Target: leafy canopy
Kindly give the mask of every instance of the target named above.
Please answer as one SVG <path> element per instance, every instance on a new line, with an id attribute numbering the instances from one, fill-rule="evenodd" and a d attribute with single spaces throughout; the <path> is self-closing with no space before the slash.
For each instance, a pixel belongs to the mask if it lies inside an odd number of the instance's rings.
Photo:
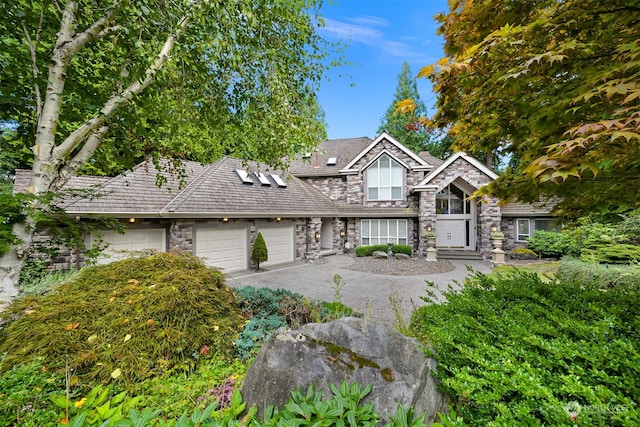
<path id="1" fill-rule="evenodd" d="M 483 191 L 506 200 L 535 202 L 541 199 L 560 200 L 556 207 L 560 213 L 573 218 L 590 211 L 627 210 L 640 204 L 640 109 L 640 7 L 635 0 L 528 1 L 492 0 L 449 0 L 449 11 L 436 17 L 442 23 L 439 31 L 445 38 L 445 58 L 422 69 L 418 75 L 430 79 L 438 96 L 437 111 L 432 120 L 422 119 L 424 123 L 447 129 L 455 137 L 457 149 L 469 152 L 495 151 L 512 157 L 511 168 Z M 409 112 L 415 107 L 407 100 L 398 107 Z"/>
<path id="2" fill-rule="evenodd" d="M 159 0 L 40 1 L 20 0 L 0 3 L 0 31 L 3 35 L 0 57 L 0 100 L 3 123 L 11 123 L 27 148 L 39 141 L 45 124 L 53 136 L 55 160 L 45 167 L 61 170 L 65 164 L 75 170 L 84 164 L 85 172 L 96 174 L 114 174 L 137 163 L 144 155 L 171 156 L 208 162 L 226 153 L 282 167 L 289 155 L 324 138 L 324 126 L 315 93 L 324 69 L 323 60 L 329 48 L 317 34 L 315 28 L 323 22 L 315 16 L 320 4 L 314 0 L 173 1 Z M 49 103 L 50 95 L 47 87 L 61 78 L 63 83 L 59 101 Z M 176 44 L 169 50 L 166 63 L 155 67 L 164 58 L 161 53 L 170 40 Z M 79 130 L 88 131 L 76 141 L 71 141 Z M 60 73 L 53 73 L 66 62 L 70 65 Z M 69 31 L 69 39 L 61 40 L 62 30 Z M 96 150 L 92 156 L 80 156 L 83 151 Z M 152 81 L 136 94 L 137 86 L 147 84 L 146 78 Z M 39 156 L 49 153 L 42 144 Z"/>

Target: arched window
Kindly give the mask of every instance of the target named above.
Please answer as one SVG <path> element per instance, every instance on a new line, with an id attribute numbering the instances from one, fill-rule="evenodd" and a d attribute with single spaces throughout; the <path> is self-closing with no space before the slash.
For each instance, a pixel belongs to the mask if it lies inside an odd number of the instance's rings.
<path id="1" fill-rule="evenodd" d="M 381 156 L 367 168 L 367 200 L 401 200 L 403 196 L 403 167 L 389 156 L 385 154 Z"/>

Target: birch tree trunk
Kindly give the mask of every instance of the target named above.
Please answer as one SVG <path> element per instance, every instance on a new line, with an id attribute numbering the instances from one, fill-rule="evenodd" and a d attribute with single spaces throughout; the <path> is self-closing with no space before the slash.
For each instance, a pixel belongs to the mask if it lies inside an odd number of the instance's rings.
<path id="1" fill-rule="evenodd" d="M 187 17 L 182 17 L 177 24 L 175 32 L 168 36 L 157 56 L 147 70 L 143 79 L 134 81 L 127 87 L 110 98 L 95 115 L 68 135 L 62 142 L 56 144 L 56 135 L 67 71 L 74 56 L 78 54 L 86 44 L 109 33 L 112 16 L 120 5 L 121 1 L 115 1 L 105 13 L 83 32 L 76 32 L 78 7 L 78 1 L 68 0 L 63 11 L 59 30 L 50 58 L 47 87 L 37 122 L 37 129 L 33 148 L 34 158 L 29 186 L 24 189 L 15 189 L 36 195 L 50 191 L 59 191 L 68 181 L 95 153 L 108 129 L 105 123 L 108 116 L 140 93 L 153 82 L 156 74 L 167 61 L 174 47 L 177 35 L 187 26 L 188 21 Z M 27 216 L 27 222 L 13 226 L 13 234 L 20 239 L 20 243 L 11 246 L 11 250 L 0 258 L 0 302 L 17 296 L 18 279 L 32 243 L 35 226 L 34 220 Z M 37 198 L 33 207 L 39 209 Z"/>

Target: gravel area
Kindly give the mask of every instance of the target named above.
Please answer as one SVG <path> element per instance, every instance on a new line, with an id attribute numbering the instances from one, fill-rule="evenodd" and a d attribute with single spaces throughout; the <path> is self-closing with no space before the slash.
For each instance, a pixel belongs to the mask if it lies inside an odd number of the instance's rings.
<path id="1" fill-rule="evenodd" d="M 445 273 L 454 270 L 454 266 L 447 261 L 428 262 L 424 259 L 413 258 L 405 260 L 401 259 L 395 259 L 389 260 L 370 257 L 359 257 L 353 256 L 354 263 L 346 268 L 357 271 L 361 271 L 376 274 L 380 274 L 398 276 L 402 276 L 423 275 Z"/>

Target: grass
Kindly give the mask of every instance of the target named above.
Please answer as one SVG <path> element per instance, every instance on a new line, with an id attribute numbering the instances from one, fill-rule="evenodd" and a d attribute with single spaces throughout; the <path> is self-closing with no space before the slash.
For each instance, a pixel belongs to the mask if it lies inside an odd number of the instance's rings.
<path id="1" fill-rule="evenodd" d="M 514 275 L 518 272 L 536 273 L 543 281 L 548 282 L 553 280 L 557 272 L 560 265 L 560 261 L 551 261 L 547 262 L 537 262 L 528 264 L 496 266 L 490 274 L 494 276 L 499 274 L 505 276 L 510 277 Z"/>

